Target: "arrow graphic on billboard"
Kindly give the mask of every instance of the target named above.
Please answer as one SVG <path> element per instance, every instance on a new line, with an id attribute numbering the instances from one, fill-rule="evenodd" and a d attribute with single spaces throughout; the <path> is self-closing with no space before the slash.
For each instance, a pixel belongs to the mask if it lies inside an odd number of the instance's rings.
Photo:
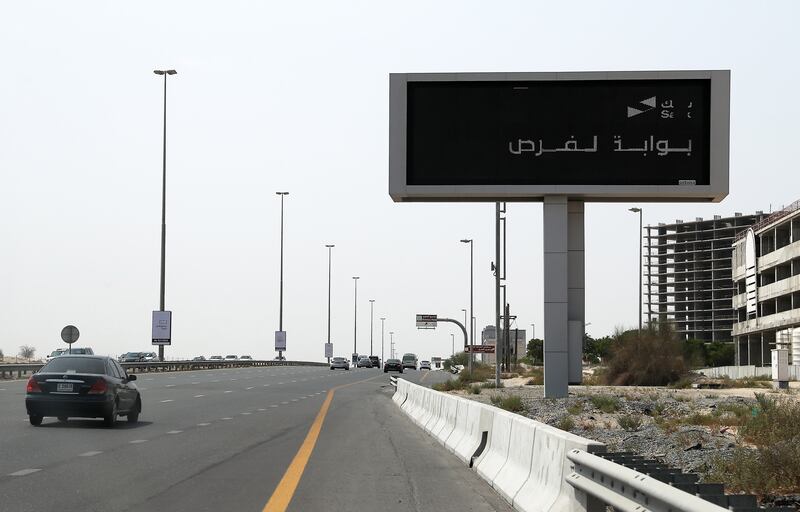
<path id="1" fill-rule="evenodd" d="M 640 101 L 636 107 L 627 106 L 627 117 L 630 118 L 654 109 L 656 105 L 656 96 L 654 96 Z"/>

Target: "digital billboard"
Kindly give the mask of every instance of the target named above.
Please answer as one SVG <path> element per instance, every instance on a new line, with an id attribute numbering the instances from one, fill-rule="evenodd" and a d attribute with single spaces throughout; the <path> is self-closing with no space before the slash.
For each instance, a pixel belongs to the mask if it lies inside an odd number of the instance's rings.
<path id="1" fill-rule="evenodd" d="M 540 200 L 545 194 L 566 195 L 587 200 L 720 201 L 728 192 L 729 71 L 696 71 L 692 72 L 645 72 L 509 74 L 392 74 L 390 80 L 390 194 L 395 201 L 502 200 Z"/>

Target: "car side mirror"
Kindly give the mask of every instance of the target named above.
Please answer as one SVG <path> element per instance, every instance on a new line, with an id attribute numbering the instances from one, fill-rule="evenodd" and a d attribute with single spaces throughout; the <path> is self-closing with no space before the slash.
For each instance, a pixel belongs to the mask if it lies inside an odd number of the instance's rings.
<path id="1" fill-rule="evenodd" d="M 133 381 L 137 380 L 137 376 L 135 375 L 128 375 L 128 381 Z"/>

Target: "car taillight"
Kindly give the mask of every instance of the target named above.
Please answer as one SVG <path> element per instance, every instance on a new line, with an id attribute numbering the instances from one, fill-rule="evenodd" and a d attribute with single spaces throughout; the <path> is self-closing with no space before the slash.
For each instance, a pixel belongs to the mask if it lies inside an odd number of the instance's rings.
<path id="1" fill-rule="evenodd" d="M 40 393 L 43 391 L 42 390 L 38 383 L 34 378 L 32 375 L 27 382 L 26 391 L 28 393 Z"/>
<path id="2" fill-rule="evenodd" d="M 106 393 L 107 389 L 107 384 L 105 380 L 99 377 L 92 385 L 87 394 L 102 394 Z"/>

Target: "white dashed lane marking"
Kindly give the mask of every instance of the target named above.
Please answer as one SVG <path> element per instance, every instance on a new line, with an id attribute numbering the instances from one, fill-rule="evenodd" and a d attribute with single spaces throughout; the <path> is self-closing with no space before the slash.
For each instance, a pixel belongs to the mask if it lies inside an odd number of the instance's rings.
<path id="1" fill-rule="evenodd" d="M 251 412 L 242 412 L 241 415 L 251 415 Z"/>
<path id="2" fill-rule="evenodd" d="M 234 418 L 230 417 L 225 417 L 221 418 L 221 420 L 231 420 Z"/>
<path id="3" fill-rule="evenodd" d="M 274 408 L 278 407 L 278 405 L 271 405 L 268 407 Z"/>
<path id="4" fill-rule="evenodd" d="M 175 385 L 173 384 L 171 384 L 169 385 L 164 386 L 168 388 L 172 387 L 175 387 Z"/>
<path id="5" fill-rule="evenodd" d="M 200 394 L 196 395 L 193 397 L 196 398 L 204 397 L 206 395 Z"/>
<path id="6" fill-rule="evenodd" d="M 165 399 L 167 400 L 162 400 L 159 402 L 164 403 L 173 402 L 173 400 L 171 399 Z"/>
<path id="7" fill-rule="evenodd" d="M 147 442 L 147 440 L 141 439 L 136 439 L 138 440 L 133 440 L 128 443 L 131 444 L 138 444 L 142 443 Z"/>
<path id="8" fill-rule="evenodd" d="M 257 410 L 262 412 L 267 410 L 264 408 L 258 408 Z"/>
<path id="9" fill-rule="evenodd" d="M 28 468 L 30 469 L 25 469 L 17 471 L 8 475 L 9 476 L 24 476 L 41 471 L 41 469 L 35 468 Z"/>
<path id="10" fill-rule="evenodd" d="M 231 393 L 234 391 L 228 390 L 227 390 L 223 393 Z"/>
<path id="11" fill-rule="evenodd" d="M 102 451 L 89 451 L 78 455 L 81 457 L 90 457 L 95 456 L 102 453 Z"/>
<path id="12" fill-rule="evenodd" d="M 251 386 L 252 387 L 247 387 L 246 390 L 250 390 L 254 388 Z"/>
<path id="13" fill-rule="evenodd" d="M 168 431 L 167 434 L 179 434 L 183 432 L 182 430 L 171 430 L 173 431 Z"/>
<path id="14" fill-rule="evenodd" d="M 211 424 L 209 423 L 198 423 L 197 426 L 202 427 L 208 426 Z"/>

